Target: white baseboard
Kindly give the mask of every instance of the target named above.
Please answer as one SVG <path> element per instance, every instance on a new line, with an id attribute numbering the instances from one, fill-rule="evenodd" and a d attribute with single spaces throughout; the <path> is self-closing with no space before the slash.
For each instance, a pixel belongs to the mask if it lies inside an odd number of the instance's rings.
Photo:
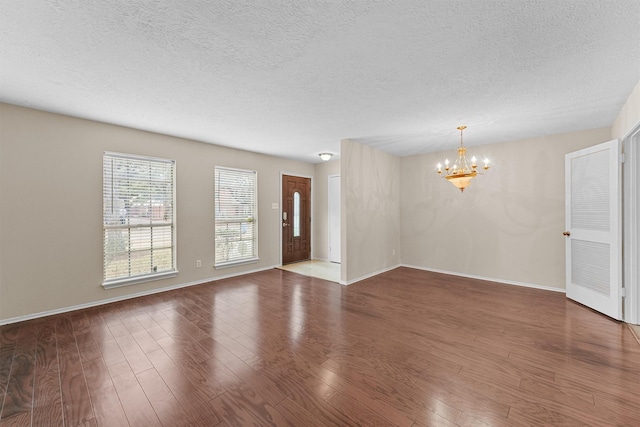
<path id="1" fill-rule="evenodd" d="M 565 289 L 558 288 L 528 283 L 513 281 L 482 276 L 472 275 L 449 271 L 418 266 L 405 264 L 401 264 L 402 267 L 410 268 L 427 271 L 445 274 L 463 277 L 506 284 L 518 286 L 538 289 L 551 291 L 563 293 L 567 293 Z"/>
<path id="2" fill-rule="evenodd" d="M 279 267 L 276 265 L 272 265 L 267 267 L 219 276 L 204 279 L 136 293 L 101 300 L 37 313 L 5 319 L 0 319 L 0 325 L 10 324 L 78 310 L 154 294 L 216 281 L 220 280 L 268 270 Z M 340 281 L 340 285 L 349 285 L 375 276 L 392 270 L 399 267 L 404 267 L 469 278 L 512 285 L 558 292 L 565 293 L 565 289 L 558 288 L 540 285 L 473 275 L 406 264 L 399 264 L 347 281 Z"/>
<path id="3" fill-rule="evenodd" d="M 275 265 L 257 269 L 208 278 L 196 281 L 184 283 L 156 289 L 101 300 L 47 311 L 5 319 L 0 319 L 0 325 L 10 324 L 44 317 L 73 311 L 107 304 L 111 303 L 140 297 L 169 291 L 182 288 L 213 282 L 220 280 L 244 275 L 272 269 L 278 267 Z"/>
<path id="4" fill-rule="evenodd" d="M 363 276 L 345 282 L 341 281 L 340 284 L 345 285 L 349 285 L 375 276 L 392 270 L 397 268 L 401 266 L 401 264 L 396 264 L 398 265 L 391 266 Z"/>

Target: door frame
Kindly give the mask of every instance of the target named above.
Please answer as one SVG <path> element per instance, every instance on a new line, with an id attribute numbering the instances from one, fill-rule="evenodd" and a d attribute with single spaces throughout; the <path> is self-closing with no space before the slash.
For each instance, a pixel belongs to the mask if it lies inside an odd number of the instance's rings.
<path id="1" fill-rule="evenodd" d="M 330 221 L 331 219 L 331 196 L 330 192 L 331 184 L 331 179 L 340 178 L 340 185 L 341 183 L 341 174 L 329 174 L 327 178 L 327 220 L 328 242 L 328 258 L 330 262 L 335 262 L 331 260 L 331 241 L 332 243 L 331 235 L 332 237 L 331 229 L 332 229 Z M 340 228 L 342 231 L 342 217 L 341 213 L 342 209 L 341 202 L 341 198 L 338 198 L 338 206 L 340 210 L 339 220 L 340 222 Z M 342 263 L 341 231 L 337 237 L 338 244 L 340 247 L 340 258 L 339 263 Z"/>
<path id="2" fill-rule="evenodd" d="M 283 206 L 282 205 L 283 194 L 282 189 L 282 181 L 284 175 L 310 179 L 311 196 L 309 209 L 311 217 L 310 235 L 311 240 L 310 251 L 310 260 L 314 260 L 314 253 L 313 246 L 315 238 L 314 233 L 314 200 L 315 196 L 313 176 L 292 172 L 283 171 L 281 170 L 279 174 L 279 197 L 278 201 L 279 211 L 277 226 L 278 226 L 279 240 L 279 266 L 283 266 L 283 258 L 282 254 L 283 250 L 282 223 Z"/>
<path id="3" fill-rule="evenodd" d="M 623 245 L 624 250 L 623 263 L 623 284 L 625 292 L 624 303 L 624 321 L 633 324 L 640 324 L 640 267 L 637 262 L 640 254 L 640 122 L 621 140 L 625 157 L 623 168 Z"/>

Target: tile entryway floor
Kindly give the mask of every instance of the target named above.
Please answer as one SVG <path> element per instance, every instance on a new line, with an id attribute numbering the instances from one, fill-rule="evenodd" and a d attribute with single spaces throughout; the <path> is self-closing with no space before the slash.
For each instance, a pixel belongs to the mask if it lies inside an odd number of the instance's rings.
<path id="1" fill-rule="evenodd" d="M 280 269 L 308 276 L 315 277 L 339 283 L 340 282 L 341 266 L 339 263 L 335 263 L 319 260 L 310 260 L 301 262 L 293 263 L 281 266 Z"/>

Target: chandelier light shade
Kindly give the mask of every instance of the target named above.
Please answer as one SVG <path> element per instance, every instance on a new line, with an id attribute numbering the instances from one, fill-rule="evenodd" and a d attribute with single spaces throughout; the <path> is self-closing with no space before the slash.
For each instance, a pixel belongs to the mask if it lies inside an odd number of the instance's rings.
<path id="1" fill-rule="evenodd" d="M 324 152 L 326 153 L 320 153 L 319 156 L 320 157 L 322 161 L 326 161 L 330 160 L 333 155 L 334 154 L 330 153 Z"/>
<path id="2" fill-rule="evenodd" d="M 456 128 L 460 131 L 460 145 L 457 151 L 458 155 L 456 160 L 452 166 L 447 158 L 444 162 L 444 169 L 442 163 L 437 163 L 437 173 L 446 179 L 463 192 L 464 190 L 478 174 L 484 174 L 489 168 L 489 161 L 486 157 L 484 160 L 483 172 L 479 172 L 477 166 L 477 160 L 474 155 L 470 160 L 467 157 L 467 150 L 463 144 L 463 131 L 468 127 L 463 125 Z"/>

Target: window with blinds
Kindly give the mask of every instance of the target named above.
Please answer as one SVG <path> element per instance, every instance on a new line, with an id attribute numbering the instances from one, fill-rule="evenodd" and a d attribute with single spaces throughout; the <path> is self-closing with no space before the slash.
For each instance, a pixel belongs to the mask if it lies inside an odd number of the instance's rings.
<path id="1" fill-rule="evenodd" d="M 257 261 L 257 171 L 252 171 L 219 167 L 215 167 L 215 268 L 222 267 Z"/>
<path id="2" fill-rule="evenodd" d="M 104 153 L 103 161 L 103 287 L 109 288 L 176 275 L 175 236 L 175 161 L 114 153 Z"/>

